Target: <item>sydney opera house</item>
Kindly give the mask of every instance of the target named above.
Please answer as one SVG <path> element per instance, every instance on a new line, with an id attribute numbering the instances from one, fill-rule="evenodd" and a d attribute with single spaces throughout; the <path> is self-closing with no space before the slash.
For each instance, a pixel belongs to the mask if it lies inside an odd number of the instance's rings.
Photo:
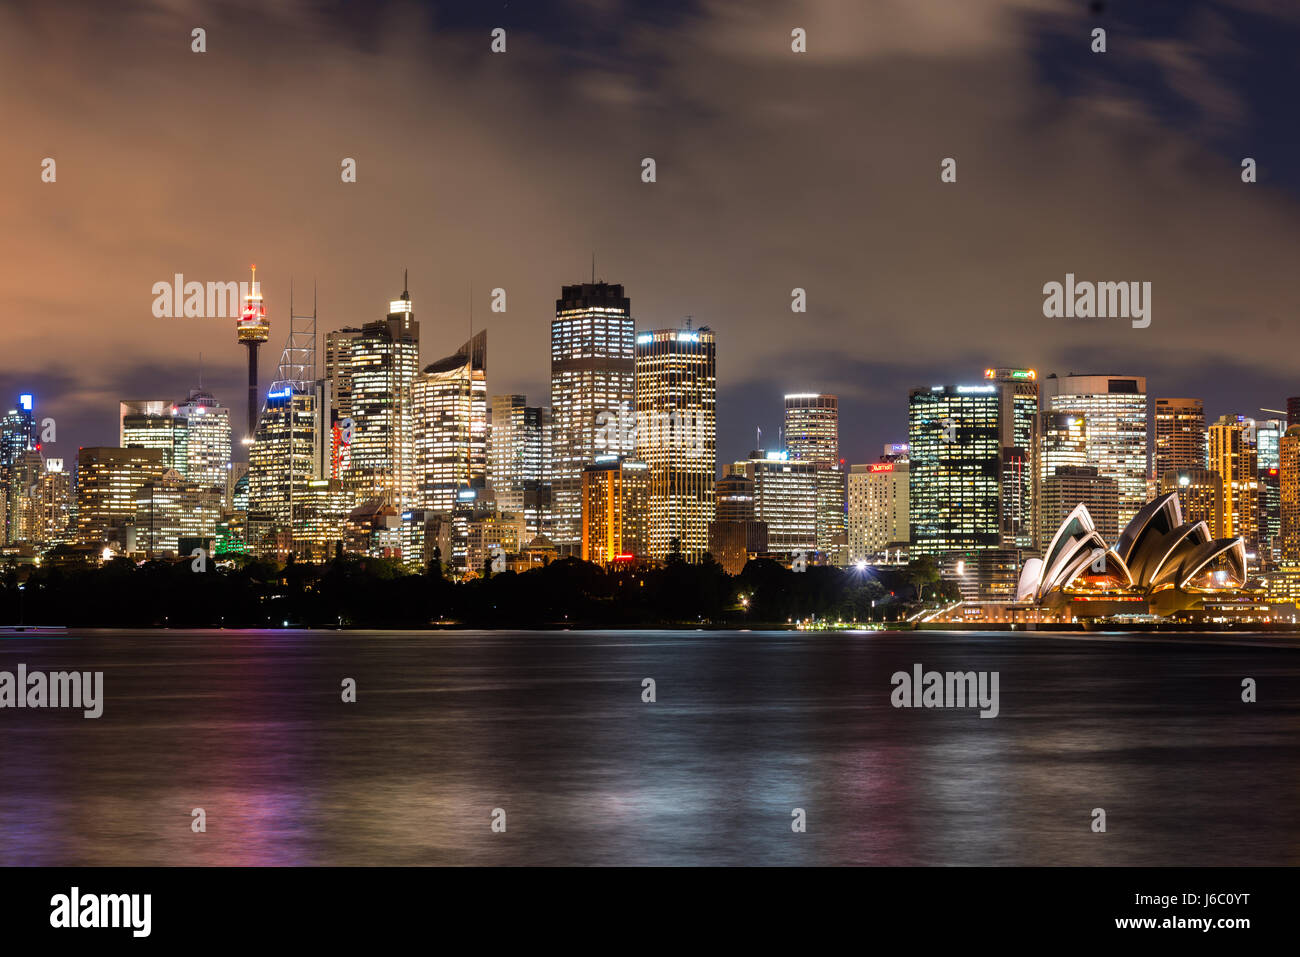
<path id="1" fill-rule="evenodd" d="M 1205 521 L 1185 522 L 1177 492 L 1169 492 L 1144 505 L 1111 546 L 1097 530 L 1086 507 L 1079 504 L 1059 527 L 1042 556 L 1027 559 L 1022 567 L 1014 601 L 964 601 L 923 619 L 923 623 L 986 622 L 1080 623 L 1129 619 L 1214 621 L 1239 619 L 1268 620 L 1272 611 L 1261 589 L 1249 583 L 1245 545 L 1241 538 L 1214 538 Z"/>

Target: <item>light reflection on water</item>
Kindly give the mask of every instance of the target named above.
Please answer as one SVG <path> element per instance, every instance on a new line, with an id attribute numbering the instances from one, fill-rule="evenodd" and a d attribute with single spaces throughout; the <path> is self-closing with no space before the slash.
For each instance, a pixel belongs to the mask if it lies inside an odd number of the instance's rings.
<path id="1" fill-rule="evenodd" d="M 0 641 L 0 670 L 104 670 L 106 703 L 99 721 L 66 711 L 0 710 L 0 864 L 1292 864 L 1300 860 L 1300 825 L 1292 812 L 1300 783 L 1300 645 L 1295 639 L 1066 639 L 1020 634 L 843 634 L 694 632 L 424 633 L 231 632 L 87 633 L 72 641 Z M 917 662 L 929 670 L 1000 671 L 1000 717 L 982 721 L 976 711 L 892 709 L 890 675 Z M 1258 680 L 1259 703 L 1240 702 L 1240 680 Z M 1107 809 L 1107 834 L 1089 830 L 1093 807 Z M 340 702 L 341 681 L 356 678 L 358 703 Z M 806 809 L 808 833 L 791 832 L 791 809 Z M 191 833 L 191 809 L 206 810 L 207 833 Z M 657 703 L 640 701 L 645 676 L 657 681 Z M 507 833 L 491 833 L 491 813 L 506 810 Z"/>

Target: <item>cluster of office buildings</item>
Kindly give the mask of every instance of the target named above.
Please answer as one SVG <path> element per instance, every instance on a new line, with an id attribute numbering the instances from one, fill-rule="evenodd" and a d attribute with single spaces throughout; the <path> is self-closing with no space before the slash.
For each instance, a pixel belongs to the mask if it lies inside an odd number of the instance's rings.
<path id="1" fill-rule="evenodd" d="M 1052 545 L 1061 526 L 1081 504 L 1098 539 L 1113 543 L 1151 501 L 1174 491 L 1187 523 L 1204 522 L 1209 540 L 1239 539 L 1253 568 L 1300 595 L 1300 485 L 1300 398 L 1271 419 L 1229 414 L 1209 424 L 1198 398 L 1149 398 L 1144 377 L 1127 375 L 1040 375 L 1033 369 L 989 368 L 968 383 L 915 388 L 910 392 L 906 438 L 861 465 L 840 457 L 837 396 L 819 393 L 786 394 L 780 441 L 719 468 L 716 451 L 716 333 L 706 325 L 638 330 L 623 286 L 598 281 L 562 286 L 551 324 L 550 401 L 531 405 L 525 395 L 488 392 L 488 331 L 480 329 L 446 357 L 423 363 L 420 327 L 408 290 L 390 302 L 384 318 L 316 335 L 315 313 L 298 316 L 290 302 L 286 347 L 270 388 L 258 387 L 256 351 L 271 327 L 255 275 L 237 326 L 237 341 L 249 349 L 249 405 L 245 422 L 200 388 L 180 400 L 122 400 L 117 447 L 81 447 L 74 462 L 45 452 L 31 394 L 0 420 L 0 502 L 6 555 L 37 562 L 55 545 L 59 555 L 182 557 L 201 547 L 217 558 L 233 553 L 321 560 L 348 551 L 466 576 L 524 569 L 567 555 L 610 566 L 715 559 L 733 574 L 761 555 L 799 567 L 815 562 L 862 568 L 930 556 L 970 601 L 1015 601 L 1026 562 Z"/>

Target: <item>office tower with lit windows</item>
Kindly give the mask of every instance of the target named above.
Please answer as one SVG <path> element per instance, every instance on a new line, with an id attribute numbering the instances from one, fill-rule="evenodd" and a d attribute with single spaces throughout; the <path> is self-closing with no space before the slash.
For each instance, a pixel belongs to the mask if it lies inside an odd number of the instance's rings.
<path id="1" fill-rule="evenodd" d="M 189 465 L 189 426 L 187 418 L 179 414 L 177 407 L 169 403 L 158 414 L 128 412 L 121 417 L 121 431 L 123 448 L 152 448 L 162 450 L 164 469 L 177 471 L 182 477 L 187 477 Z"/>
<path id="2" fill-rule="evenodd" d="M 1259 481 L 1254 429 L 1254 423 L 1239 415 L 1224 415 L 1209 428 L 1209 464 L 1211 469 L 1219 473 L 1223 482 L 1223 537 L 1242 537 L 1249 551 L 1257 550 L 1259 542 Z"/>
<path id="3" fill-rule="evenodd" d="M 484 488 L 487 474 L 487 405 L 486 372 L 487 331 L 482 329 L 453 354 L 428 365 L 415 379 L 411 391 L 414 428 L 415 507 L 435 512 L 452 512 L 463 491 Z"/>
<path id="4" fill-rule="evenodd" d="M 77 542 L 90 545 L 106 544 L 115 552 L 132 550 L 137 509 L 137 491 L 148 482 L 161 477 L 164 471 L 163 451 L 158 448 L 83 447 L 79 449 L 76 486 L 77 508 Z"/>
<path id="5" fill-rule="evenodd" d="M 277 381 L 268 393 L 249 454 L 248 489 L 248 542 L 253 553 L 284 559 L 289 553 L 302 553 L 299 541 L 311 515 L 312 497 L 307 494 L 310 482 L 328 477 L 328 438 L 321 421 L 329 421 L 331 386 L 328 380 L 322 379 L 312 383 L 308 392 L 289 382 Z"/>
<path id="6" fill-rule="evenodd" d="M 766 523 L 769 551 L 789 558 L 801 552 L 810 560 L 817 544 L 817 477 L 815 463 L 789 461 L 788 452 L 756 450 L 745 463 L 745 474 L 753 483 L 756 520 Z"/>
<path id="7" fill-rule="evenodd" d="M 1285 421 L 1277 419 L 1256 422 L 1256 442 L 1259 491 L 1260 558 L 1263 563 L 1271 563 L 1278 559 L 1281 539 L 1280 500 L 1279 441 L 1287 427 Z"/>
<path id="8" fill-rule="evenodd" d="M 222 493 L 215 487 L 200 488 L 188 482 L 175 470 L 166 470 L 163 475 L 149 478 L 135 493 L 136 551 L 145 553 L 148 558 L 183 557 L 179 546 L 180 538 L 210 539 L 215 537 L 217 521 L 220 517 Z"/>
<path id="9" fill-rule="evenodd" d="M 582 481 L 582 514 L 581 559 L 603 565 L 646 558 L 650 548 L 648 523 L 650 486 L 650 469 L 646 463 L 609 454 L 583 469 Z"/>
<path id="10" fill-rule="evenodd" d="M 1036 542 L 1036 496 L 1038 485 L 1035 458 L 1038 442 L 1040 400 L 1036 369 L 990 368 L 984 370 L 984 380 L 999 385 L 1001 402 L 1000 421 L 1003 465 L 1002 522 L 1003 545 L 1012 548 L 1031 548 Z"/>
<path id="11" fill-rule="evenodd" d="M 892 545 L 901 546 L 910 540 L 909 500 L 910 464 L 906 456 L 890 456 L 890 460 L 851 466 L 847 478 L 848 559 L 852 562 L 868 560 L 881 555 Z"/>
<path id="12" fill-rule="evenodd" d="M 1170 469 L 1160 476 L 1157 493 L 1161 495 L 1171 492 L 1178 492 L 1184 522 L 1204 521 L 1213 539 L 1226 537 L 1224 522 L 1224 483 L 1220 473 L 1204 468 Z"/>
<path id="13" fill-rule="evenodd" d="M 810 462 L 815 466 L 817 486 L 817 550 L 828 553 L 845 533 L 846 474 L 840 464 L 838 440 L 838 396 L 814 393 L 794 393 L 785 395 L 783 429 L 785 449 L 791 461 Z"/>
<path id="14" fill-rule="evenodd" d="M 526 542 L 550 530 L 550 488 L 546 470 L 550 428 L 550 408 L 528 406 L 524 395 L 508 394 L 491 396 L 491 427 L 489 431 L 487 479 L 499 512 L 520 515 L 525 519 Z"/>
<path id="15" fill-rule="evenodd" d="M 7 520 L 4 537 L 0 538 L 0 542 L 5 544 L 43 542 L 41 535 L 40 482 L 44 472 L 44 464 L 41 453 L 37 447 L 32 447 L 18 454 L 12 464 L 5 467 Z"/>
<path id="16" fill-rule="evenodd" d="M 16 473 L 28 452 L 36 448 L 34 406 L 34 396 L 22 393 L 13 409 L 9 410 L 0 421 L 0 544 L 18 541 L 18 535 L 26 529 L 24 517 L 24 498 L 28 485 Z"/>
<path id="17" fill-rule="evenodd" d="M 707 326 L 696 329 L 662 329 L 637 333 L 635 349 L 636 458 L 648 464 L 650 485 L 648 503 L 649 556 L 659 561 L 674 553 L 688 561 L 699 562 L 709 549 L 709 525 L 715 518 L 714 486 L 716 471 L 716 336 Z"/>
<path id="18" fill-rule="evenodd" d="M 1207 460 L 1205 412 L 1202 400 L 1195 398 L 1155 398 L 1154 403 L 1154 446 L 1155 474 L 1158 479 L 1170 470 L 1205 468 Z"/>
<path id="19" fill-rule="evenodd" d="M 1086 467 L 1088 460 L 1086 419 L 1081 411 L 1041 411 L 1039 417 L 1038 447 L 1036 457 L 1037 480 L 1039 488 L 1061 467 Z M 1035 508 L 1038 513 L 1036 520 L 1038 536 L 1037 547 L 1044 550 L 1059 527 L 1059 520 L 1054 522 L 1039 508 Z"/>
<path id="20" fill-rule="evenodd" d="M 1300 423 L 1288 427 L 1279 440 L 1278 459 L 1280 538 L 1279 557 L 1283 562 L 1300 563 Z"/>
<path id="21" fill-rule="evenodd" d="M 220 405 L 211 393 L 200 390 L 191 390 L 185 401 L 176 405 L 176 416 L 187 422 L 187 467 L 182 472 L 189 484 L 202 488 L 221 487 L 224 491 L 231 468 L 232 456 L 232 435 L 229 409 Z"/>
<path id="22" fill-rule="evenodd" d="M 551 327 L 551 393 L 552 427 L 551 464 L 553 531 L 551 536 L 561 554 L 579 554 L 582 540 L 582 474 L 586 466 L 593 463 L 598 453 L 631 455 L 634 449 L 635 387 L 635 336 L 630 304 L 622 285 L 597 282 L 563 286 Z M 597 433 L 606 438 L 614 430 L 618 447 L 597 448 Z M 611 416 L 629 422 L 629 428 L 612 430 L 607 426 Z"/>
<path id="23" fill-rule="evenodd" d="M 21 453 L 33 448 L 36 443 L 35 429 L 34 398 L 32 394 L 23 394 L 18 397 L 15 407 L 9 410 L 0 421 L 0 468 L 13 464 Z"/>
<path id="24" fill-rule="evenodd" d="M 731 575 L 739 574 L 751 558 L 765 554 L 769 549 L 767 524 L 756 518 L 754 483 L 744 471 L 731 468 L 715 482 L 715 517 L 709 528 L 709 553 Z"/>
<path id="25" fill-rule="evenodd" d="M 65 470 L 63 458 L 49 458 L 44 460 L 44 468 L 35 491 L 37 514 L 37 540 L 45 543 L 56 544 L 71 542 L 75 537 L 72 521 L 72 486 L 70 473 Z"/>
<path id="26" fill-rule="evenodd" d="M 1051 411 L 1075 411 L 1084 414 L 1088 446 L 1088 464 L 1097 468 L 1100 475 L 1115 478 L 1119 486 L 1119 526 L 1125 527 L 1147 500 L 1148 458 L 1148 402 L 1145 377 L 1118 375 L 1051 375 L 1041 380 L 1044 409 Z"/>
<path id="27" fill-rule="evenodd" d="M 1063 465 L 1057 467 L 1052 474 L 1041 483 L 1042 502 L 1040 515 L 1044 526 L 1058 529 L 1080 503 L 1087 507 L 1098 532 L 1107 543 L 1118 541 L 1120 529 L 1118 522 L 1118 482 L 1113 478 L 1099 475 L 1097 467 L 1082 465 Z"/>
<path id="28" fill-rule="evenodd" d="M 1002 499 L 1003 495 L 1003 391 L 999 385 L 987 382 L 976 385 L 940 385 L 912 390 L 909 399 L 909 517 L 910 553 L 913 557 L 1000 547 L 1003 543 Z"/>
<path id="29" fill-rule="evenodd" d="M 332 383 L 336 421 L 350 420 L 351 443 L 345 452 L 334 453 L 348 460 L 339 470 L 340 481 L 362 501 L 376 497 L 400 510 L 415 499 L 415 463 L 412 386 L 419 371 L 420 332 L 407 288 L 399 298 L 390 301 L 388 317 L 353 328 L 346 328 L 325 334 L 325 373 Z"/>

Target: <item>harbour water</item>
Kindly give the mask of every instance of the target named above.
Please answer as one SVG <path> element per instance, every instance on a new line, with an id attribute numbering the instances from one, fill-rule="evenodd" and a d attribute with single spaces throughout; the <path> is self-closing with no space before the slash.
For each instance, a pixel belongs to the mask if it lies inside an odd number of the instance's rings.
<path id="1" fill-rule="evenodd" d="M 97 632 L 0 641 L 0 671 L 103 671 L 103 714 L 94 720 L 73 709 L 0 708 L 0 864 L 135 865 L 174 864 L 678 864 L 1255 865 L 1300 864 L 1300 639 L 1284 636 L 654 631 L 598 632 Z M 998 717 L 981 719 L 977 708 L 895 708 L 891 674 L 923 670 L 998 673 Z M 1245 678 L 1255 679 L 1258 701 L 1242 702 Z M 356 680 L 356 703 L 342 701 L 344 679 Z M 1095 808 L 1105 809 L 1106 832 L 1093 831 Z M 645 678 L 654 679 L 655 701 L 643 701 Z M 201 807 L 207 831 L 191 829 Z M 807 831 L 791 829 L 802 808 Z"/>

